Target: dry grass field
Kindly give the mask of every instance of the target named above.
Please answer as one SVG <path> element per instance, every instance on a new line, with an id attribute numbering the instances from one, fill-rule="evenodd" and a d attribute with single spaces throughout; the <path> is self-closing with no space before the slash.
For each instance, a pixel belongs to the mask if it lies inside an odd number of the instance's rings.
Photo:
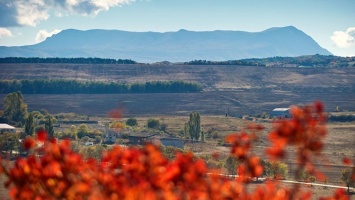
<path id="1" fill-rule="evenodd" d="M 323 101 L 328 111 L 334 111 L 338 105 L 340 110 L 355 111 L 355 92 L 349 91 L 343 91 L 342 93 L 335 91 L 289 91 L 261 90 L 248 89 L 250 90 L 226 91 L 208 91 L 197 93 L 173 93 L 127 94 L 84 94 L 62 95 L 53 95 L 23 94 L 24 98 L 29 110 L 36 110 L 47 109 L 50 113 L 73 112 L 90 116 L 97 116 L 104 117 L 111 110 L 117 108 L 123 108 L 125 116 L 129 117 L 150 116 L 158 116 L 162 115 L 171 116 L 185 116 L 194 110 L 204 115 L 219 115 L 223 116 L 228 112 L 229 115 L 239 117 L 243 115 L 258 115 L 264 113 L 269 113 L 273 108 L 280 107 L 288 107 L 292 105 L 304 105 L 319 100 Z M 0 94 L 0 107 L 3 107 L 3 100 L 7 94 Z"/>
<path id="2" fill-rule="evenodd" d="M 346 123 L 332 122 L 327 124 L 328 133 L 325 139 L 325 148 L 322 155 L 314 160 L 318 168 L 327 175 L 330 184 L 341 185 L 343 184 L 340 180 L 342 170 L 346 168 L 342 162 L 342 158 L 346 157 L 355 158 L 355 124 L 351 122 Z M 201 115 L 201 123 L 202 129 L 205 133 L 210 129 L 216 130 L 221 134 L 221 138 L 228 134 L 243 130 L 249 123 L 257 123 L 262 125 L 266 128 L 261 133 L 259 140 L 254 145 L 253 153 L 254 153 L 263 158 L 267 158 L 264 152 L 268 145 L 267 135 L 273 126 L 271 122 L 252 121 L 240 119 L 234 117 L 214 116 L 205 116 Z M 183 129 L 185 123 L 189 120 L 189 116 L 179 116 L 175 117 L 162 116 L 154 118 L 167 125 L 167 131 L 176 135 Z M 207 145 L 201 150 L 197 152 L 197 154 L 206 153 L 211 154 L 215 152 L 225 156 L 229 154 L 230 148 L 217 145 L 217 140 L 207 139 Z M 289 178 L 294 178 L 293 173 L 296 166 L 293 155 L 294 151 L 291 147 L 289 150 L 289 156 L 284 160 L 290 167 Z M 138 120 L 139 125 L 144 127 L 149 117 L 139 117 Z"/>
<path id="3" fill-rule="evenodd" d="M 0 63 L 0 80 L 11 79 L 44 79 L 48 78 L 57 79 L 72 79 L 83 80 L 104 81 L 127 82 L 127 83 L 152 81 L 177 80 L 193 81 L 202 83 L 206 90 L 231 90 L 246 88 L 276 88 L 280 86 L 294 87 L 313 88 L 322 87 L 320 88 L 333 87 L 355 86 L 355 68 L 299 68 L 295 67 L 291 68 L 243 66 L 209 65 L 165 65 L 143 64 L 128 65 L 100 64 L 54 64 L 20 63 L 12 64 Z"/>

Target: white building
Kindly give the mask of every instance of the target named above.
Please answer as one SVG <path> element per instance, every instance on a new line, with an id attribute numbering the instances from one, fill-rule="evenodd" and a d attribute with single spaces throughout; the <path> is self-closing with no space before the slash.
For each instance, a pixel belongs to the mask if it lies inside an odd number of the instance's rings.
<path id="1" fill-rule="evenodd" d="M 0 124 L 0 133 L 4 133 L 7 132 L 12 133 L 16 133 L 16 128 L 7 124 Z"/>
<path id="2" fill-rule="evenodd" d="M 291 116 L 290 112 L 290 108 L 275 108 L 275 110 L 274 108 L 270 114 L 270 118 L 290 118 Z"/>
<path id="3" fill-rule="evenodd" d="M 106 129 L 105 132 L 106 132 L 105 135 L 105 141 L 114 142 L 117 140 L 115 139 L 121 138 L 121 134 L 118 130 L 114 129 Z"/>

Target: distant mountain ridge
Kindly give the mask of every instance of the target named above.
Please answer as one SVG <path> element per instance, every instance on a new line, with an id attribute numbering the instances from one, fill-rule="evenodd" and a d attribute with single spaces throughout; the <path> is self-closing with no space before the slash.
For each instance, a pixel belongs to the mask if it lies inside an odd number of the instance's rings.
<path id="1" fill-rule="evenodd" d="M 120 59 L 131 59 L 140 62 L 152 62 L 163 61 L 180 62 L 194 60 L 214 60 L 218 61 L 242 59 L 247 58 L 261 58 L 277 56 L 291 56 L 312 55 L 316 54 L 325 55 L 331 55 L 331 53 L 317 44 L 312 38 L 303 32 L 292 26 L 272 28 L 259 32 L 229 31 L 188 31 L 183 29 L 176 32 L 167 32 L 163 33 L 155 32 L 134 32 L 115 30 L 90 30 L 84 31 L 72 29 L 64 30 L 40 43 L 33 45 L 14 47 L 0 47 L 0 57 L 95 57 Z"/>

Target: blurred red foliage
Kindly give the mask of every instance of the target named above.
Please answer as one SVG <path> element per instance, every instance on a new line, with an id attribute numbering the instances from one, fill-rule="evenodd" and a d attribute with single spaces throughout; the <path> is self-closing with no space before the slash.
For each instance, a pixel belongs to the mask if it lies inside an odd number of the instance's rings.
<path id="1" fill-rule="evenodd" d="M 177 154 L 175 159 L 169 160 L 164 157 L 157 146 L 148 144 L 142 148 L 135 147 L 127 148 L 116 146 L 111 150 L 104 152 L 100 161 L 92 159 L 85 159 L 80 155 L 71 151 L 70 142 L 66 140 L 58 143 L 54 140 L 46 141 L 47 135 L 42 132 L 38 133 L 37 139 L 25 138 L 23 145 L 26 150 L 32 149 L 32 153 L 25 158 L 20 158 L 16 160 L 13 166 L 5 166 L 5 162 L 1 160 L 0 172 L 8 177 L 6 185 L 10 190 L 10 196 L 14 199 L 125 199 L 178 199 L 249 199 L 266 200 L 273 199 L 277 200 L 290 199 L 311 199 L 311 193 L 303 191 L 297 186 L 289 189 L 276 181 L 268 181 L 255 187 L 255 189 L 247 188 L 252 177 L 261 177 L 263 170 L 259 158 L 250 152 L 253 142 L 258 139 L 258 134 L 263 128 L 259 125 L 249 125 L 245 131 L 227 136 L 226 141 L 231 144 L 231 155 L 238 159 L 239 164 L 237 178 L 232 180 L 225 176 L 221 176 L 218 172 L 208 169 L 204 161 L 194 157 L 192 153 L 184 154 Z M 280 160 L 286 156 L 285 147 L 293 146 L 296 150 L 298 165 L 298 170 L 306 170 L 313 175 L 322 176 L 316 169 L 312 163 L 312 156 L 320 154 L 324 145 L 323 140 L 326 134 L 325 121 L 326 119 L 323 106 L 320 102 L 302 108 L 296 107 L 292 108 L 292 119 L 280 119 L 274 125 L 273 130 L 268 134 L 271 145 L 266 151 L 272 160 Z M 322 199 L 349 199 L 344 190 L 337 190 L 334 196 Z M 121 116 L 121 112 L 117 110 L 110 113 L 110 116 L 116 118 Z M 34 149 L 37 141 L 45 142 L 41 149 Z M 344 163 L 349 164 L 350 160 L 345 158 Z"/>

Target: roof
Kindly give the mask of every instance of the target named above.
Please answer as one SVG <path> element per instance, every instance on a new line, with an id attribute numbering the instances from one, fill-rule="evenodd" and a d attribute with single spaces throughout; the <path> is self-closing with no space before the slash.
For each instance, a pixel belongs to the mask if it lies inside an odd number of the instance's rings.
<path id="1" fill-rule="evenodd" d="M 130 135 L 127 137 L 132 138 L 147 138 L 152 137 L 156 135 L 158 135 L 158 133 L 153 133 L 155 134 L 145 135 Z"/>
<path id="2" fill-rule="evenodd" d="M 16 128 L 7 124 L 0 124 L 0 128 L 3 129 L 14 129 Z"/>
<path id="3" fill-rule="evenodd" d="M 273 109 L 273 111 L 287 111 L 291 109 L 289 108 L 277 108 Z"/>
<path id="4" fill-rule="evenodd" d="M 160 138 L 160 140 L 177 140 L 175 141 L 181 140 L 182 141 L 184 139 L 178 138 Z"/>

